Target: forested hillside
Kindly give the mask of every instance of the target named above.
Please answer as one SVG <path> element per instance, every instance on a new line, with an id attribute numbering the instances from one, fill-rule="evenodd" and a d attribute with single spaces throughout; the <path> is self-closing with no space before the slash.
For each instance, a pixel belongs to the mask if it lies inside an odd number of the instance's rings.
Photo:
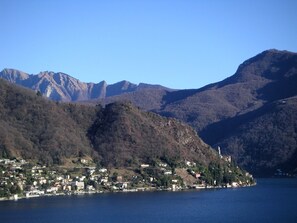
<path id="1" fill-rule="evenodd" d="M 297 156 L 296 151 L 296 137 L 297 131 L 295 117 L 297 113 L 297 107 L 294 102 L 297 95 L 297 54 L 287 51 L 267 50 L 243 62 L 238 68 L 235 74 L 220 82 L 208 85 L 200 89 L 182 90 L 171 92 L 160 92 L 159 97 L 153 97 L 153 92 L 147 92 L 146 97 L 150 99 L 154 98 L 158 101 L 148 100 L 146 105 L 143 101 L 138 101 L 138 92 L 126 94 L 115 97 L 107 98 L 108 102 L 119 100 L 129 100 L 142 107 L 151 110 L 164 116 L 177 118 L 194 127 L 203 140 L 214 147 L 221 146 L 223 153 L 231 155 L 244 167 L 251 171 L 260 175 L 270 175 L 280 168 L 291 173 L 297 171 L 294 162 Z M 142 94 L 140 98 L 145 98 Z"/>
<path id="2" fill-rule="evenodd" d="M 152 163 L 158 160 L 163 160 L 169 164 L 176 165 L 186 160 L 196 162 L 206 166 L 211 162 L 224 162 L 219 160 L 218 154 L 200 139 L 191 127 L 171 118 L 165 118 L 153 113 L 144 112 L 129 103 L 117 103 L 108 105 L 105 109 L 101 106 L 91 106 L 54 102 L 44 98 L 33 92 L 10 84 L 4 80 L 0 80 L 0 87 L 1 91 L 0 98 L 1 105 L 0 110 L 0 146 L 1 156 L 10 158 L 14 157 L 37 161 L 41 163 L 62 165 L 78 157 L 88 157 L 100 165 L 112 167 L 119 167 L 138 166 L 142 163 Z"/>

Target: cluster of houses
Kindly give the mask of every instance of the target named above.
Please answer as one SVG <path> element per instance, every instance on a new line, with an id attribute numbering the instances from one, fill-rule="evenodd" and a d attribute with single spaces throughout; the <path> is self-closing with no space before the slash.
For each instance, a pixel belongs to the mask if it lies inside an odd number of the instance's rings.
<path id="1" fill-rule="evenodd" d="M 3 199 L 8 197 L 16 199 L 22 197 L 31 197 L 44 196 L 81 193 L 91 193 L 100 192 L 107 188 L 120 189 L 125 189 L 128 185 L 125 183 L 116 182 L 118 187 L 115 186 L 115 182 L 111 182 L 107 168 L 97 168 L 93 166 L 80 167 L 76 173 L 69 173 L 64 171 L 54 170 L 46 166 L 38 165 L 32 165 L 24 160 L 10 159 L 0 159 L 0 194 Z M 84 159 L 80 162 L 84 163 Z"/>
<path id="2" fill-rule="evenodd" d="M 179 190 L 185 188 L 184 179 L 176 174 L 174 170 L 167 163 L 159 162 L 153 166 L 144 163 L 139 165 L 139 173 L 132 176 L 127 177 L 102 167 L 98 167 L 92 162 L 80 158 L 80 165 L 72 169 L 60 169 L 56 167 L 49 167 L 30 163 L 22 159 L 0 159 L 0 199 L 16 199 L 26 197 L 28 198 L 42 196 L 65 195 L 89 193 L 99 193 L 109 191 L 129 191 L 160 190 Z M 206 188 L 208 187 L 202 179 L 203 172 L 199 172 L 195 162 L 185 161 L 183 168 L 188 175 L 192 175 L 196 181 L 195 188 Z M 239 186 L 235 181 L 231 186 Z M 223 156 L 220 158 L 229 158 Z M 186 185 L 191 187 L 194 185 Z"/>
<path id="3" fill-rule="evenodd" d="M 123 176 L 119 175 L 113 176 L 107 168 L 98 168 L 95 166 L 89 166 L 87 161 L 83 159 L 80 160 L 82 166 L 76 169 L 79 171 L 61 171 L 41 165 L 33 165 L 24 160 L 12 159 L 0 159 L 0 193 L 0 199 L 8 198 L 13 199 L 24 197 L 28 198 L 41 196 L 64 195 L 88 193 L 95 193 L 109 191 L 139 191 L 150 190 L 157 187 L 152 183 L 156 180 L 154 177 L 150 177 L 147 181 L 136 175 L 132 177 L 131 181 L 124 181 Z M 158 167 L 164 176 L 172 175 L 172 169 L 165 163 L 159 163 Z M 173 179 L 171 189 L 175 190 L 179 188 L 177 184 L 177 180 Z M 151 166 L 148 164 L 141 164 L 139 168 L 142 169 L 146 169 Z M 141 183 L 132 188 L 133 181 Z M 17 188 L 17 190 L 11 191 L 12 187 Z"/>

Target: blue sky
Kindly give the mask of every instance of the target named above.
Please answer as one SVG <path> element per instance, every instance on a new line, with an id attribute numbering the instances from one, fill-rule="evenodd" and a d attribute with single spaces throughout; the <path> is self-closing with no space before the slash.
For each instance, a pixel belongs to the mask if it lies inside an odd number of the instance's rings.
<path id="1" fill-rule="evenodd" d="M 267 49 L 273 48 L 297 52 L 297 1 L 293 0 L 204 0 L 117 0 L 93 0 L 0 0 L 1 17 L 0 22 L 1 31 L 0 38 L 1 53 L 0 58 L 0 70 L 7 68 L 15 68 L 31 74 L 36 74 L 42 71 L 64 72 L 84 82 L 98 82 L 105 80 L 110 84 L 123 80 L 127 80 L 136 84 L 141 82 L 153 84 L 159 84 L 176 89 L 193 88 L 198 88 L 210 83 L 216 82 L 234 74 L 239 64 L 245 60 Z"/>

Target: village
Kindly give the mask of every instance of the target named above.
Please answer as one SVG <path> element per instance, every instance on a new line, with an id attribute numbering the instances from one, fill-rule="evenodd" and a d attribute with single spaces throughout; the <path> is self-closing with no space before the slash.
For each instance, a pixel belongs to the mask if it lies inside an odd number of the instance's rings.
<path id="1" fill-rule="evenodd" d="M 128 181 L 124 181 L 124 177 L 114 172 L 113 172 L 111 176 L 111 172 L 105 168 L 98 168 L 95 166 L 88 166 L 86 160 L 82 159 L 80 161 L 83 166 L 70 171 L 58 171 L 43 165 L 33 165 L 22 159 L 20 160 L 0 159 L 0 199 L 14 199 L 44 196 L 81 194 L 88 193 L 101 193 L 110 191 L 114 192 L 119 191 L 126 191 L 124 192 L 134 191 L 157 190 L 157 188 L 154 182 L 156 179 L 149 177 L 147 182 L 138 176 L 134 176 Z M 172 175 L 171 170 L 165 171 L 166 164 L 161 164 L 165 176 Z M 151 165 L 145 164 L 141 164 L 140 169 L 146 169 Z M 179 189 L 179 187 L 172 185 L 170 186 L 174 189 Z M 177 183 L 179 180 L 172 180 L 172 183 Z"/>
<path id="2" fill-rule="evenodd" d="M 197 171 L 196 163 L 185 160 L 184 168 L 178 168 L 174 169 L 164 162 L 159 162 L 154 165 L 144 164 L 140 164 L 138 169 L 129 170 L 111 169 L 96 166 L 94 163 L 84 159 L 79 159 L 77 167 L 68 169 L 53 167 L 37 164 L 33 164 L 23 159 L 0 159 L 0 200 L 15 200 L 23 198 L 46 196 L 88 194 L 110 192 L 133 192 L 142 191 L 171 190 L 173 191 L 194 188 L 199 189 L 204 188 L 223 187 L 216 180 L 208 179 L 206 174 L 201 171 Z M 223 186 L 225 187 L 233 187 L 249 185 L 249 180 L 244 181 L 232 182 Z M 253 176 L 246 175 L 249 179 Z"/>

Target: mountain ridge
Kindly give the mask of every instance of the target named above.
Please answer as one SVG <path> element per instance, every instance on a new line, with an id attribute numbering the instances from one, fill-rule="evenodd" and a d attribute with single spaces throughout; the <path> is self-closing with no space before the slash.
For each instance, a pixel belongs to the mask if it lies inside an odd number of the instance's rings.
<path id="1" fill-rule="evenodd" d="M 53 100 L 58 101 L 63 101 L 67 102 L 74 101 L 84 101 L 94 99 L 103 99 L 107 97 L 114 96 L 130 92 L 140 91 L 144 89 L 161 89 L 169 91 L 173 90 L 159 85 L 154 85 L 141 83 L 137 85 L 125 80 L 112 84 L 108 85 L 105 80 L 98 83 L 91 83 L 93 82 L 86 83 L 82 82 L 75 78 L 67 74 L 60 72 L 45 71 L 35 75 L 33 74 L 29 74 L 19 70 L 6 68 L 0 72 L 0 77 L 9 81 L 23 86 L 33 90 L 38 91 L 43 95 Z"/>
<path id="2" fill-rule="evenodd" d="M 223 153 L 232 155 L 239 164 L 250 171 L 259 175 L 267 175 L 271 176 L 276 169 L 284 169 L 289 172 L 297 172 L 297 166 L 289 160 L 296 160 L 297 154 L 291 151 L 296 151 L 295 141 L 296 141 L 297 128 L 291 127 L 295 125 L 291 116 L 297 113 L 297 106 L 290 106 L 291 115 L 279 111 L 279 106 L 287 107 L 289 103 L 281 104 L 286 101 L 294 101 L 294 97 L 297 96 L 297 53 L 286 51 L 281 51 L 273 49 L 264 51 L 240 64 L 235 74 L 219 82 L 210 84 L 198 89 L 193 89 L 179 90 L 172 92 L 161 92 L 159 97 L 154 97 L 157 101 L 149 102 L 145 105 L 138 101 L 138 92 L 131 94 L 125 94 L 114 97 L 110 97 L 104 101 L 110 103 L 127 99 L 139 106 L 153 111 L 164 116 L 177 118 L 194 127 L 203 140 L 215 147 L 220 145 Z M 265 134 L 271 136 L 271 143 L 268 144 L 266 139 L 261 139 L 256 136 L 258 134 L 263 134 L 267 130 Z M 268 124 L 274 120 L 269 116 L 278 117 L 280 115 L 286 118 L 278 118 L 273 128 Z M 288 124 L 289 131 L 280 131 L 285 122 L 290 121 Z M 263 129 L 259 128 L 256 120 L 262 120 L 263 124 Z M 249 133 L 249 138 L 245 136 L 243 129 Z M 151 98 L 152 93 L 148 92 L 147 97 Z M 234 127 L 234 131 L 229 127 L 237 123 Z M 220 133 L 221 137 L 216 137 L 216 133 Z M 262 154 L 260 160 L 257 154 Z M 272 145 L 279 145 L 278 149 Z M 261 153 L 261 148 L 266 152 Z M 271 157 L 272 163 L 267 157 Z M 241 134 L 235 132 L 240 130 Z M 286 138 L 285 134 L 291 136 Z M 275 135 L 276 131 L 280 136 Z M 254 161 L 262 164 L 258 165 Z M 141 95 L 142 99 L 146 96 Z M 239 124 L 236 120 L 240 120 Z M 282 143 L 279 139 L 283 139 Z M 266 154 L 266 158 L 262 155 Z"/>

